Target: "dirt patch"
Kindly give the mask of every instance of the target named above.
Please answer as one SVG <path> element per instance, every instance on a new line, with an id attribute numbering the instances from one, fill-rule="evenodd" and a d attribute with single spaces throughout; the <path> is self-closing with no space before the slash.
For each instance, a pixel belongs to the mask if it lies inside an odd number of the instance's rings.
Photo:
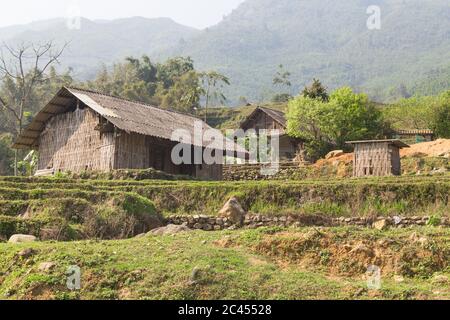
<path id="1" fill-rule="evenodd" d="M 402 158 L 407 157 L 437 157 L 444 156 L 450 153 L 450 139 L 439 139 L 435 141 L 413 144 L 408 148 L 402 149 L 400 152 Z M 316 167 L 321 167 L 330 165 L 339 166 L 343 166 L 348 165 L 352 163 L 354 154 L 352 153 L 346 153 L 346 154 L 333 157 L 329 157 L 328 159 L 322 159 L 318 160 L 315 164 Z"/>
<path id="2" fill-rule="evenodd" d="M 40 283 L 42 284 L 37 284 L 28 290 L 28 291 L 23 298 L 25 300 L 55 300 L 55 292 L 60 291 L 65 291 L 68 289 L 61 285 L 54 285 L 44 284 Z"/>
<path id="3" fill-rule="evenodd" d="M 259 266 L 266 265 L 269 263 L 266 261 L 261 259 L 254 256 L 250 256 L 252 257 L 249 257 L 248 262 L 249 260 L 250 265 L 255 266 Z"/>
<path id="4" fill-rule="evenodd" d="M 213 242 L 213 244 L 219 247 L 224 248 L 228 248 L 236 246 L 236 237 L 226 236 Z"/>
<path id="5" fill-rule="evenodd" d="M 404 157 L 412 156 L 421 154 L 430 157 L 436 157 L 443 156 L 450 153 L 450 139 L 439 139 L 435 141 L 420 143 L 412 145 L 410 148 L 406 148 L 401 150 L 401 156 Z"/>
<path id="6" fill-rule="evenodd" d="M 381 268 L 383 275 L 392 275 L 396 274 L 411 277 L 419 276 L 426 277 L 432 276 L 436 272 L 445 270 L 449 266 L 450 250 L 445 244 L 424 237 L 407 237 L 394 240 L 389 238 L 375 239 L 367 235 L 360 237 L 351 237 L 344 234 L 338 234 L 323 230 L 314 229 L 303 233 L 299 232 L 282 232 L 274 234 L 267 234 L 261 237 L 251 248 L 259 254 L 268 256 L 283 264 L 287 262 L 308 269 L 322 269 L 332 275 L 341 276 L 363 276 L 367 271 L 368 267 L 373 265 Z M 231 239 L 227 239 L 222 245 L 229 247 Z"/>

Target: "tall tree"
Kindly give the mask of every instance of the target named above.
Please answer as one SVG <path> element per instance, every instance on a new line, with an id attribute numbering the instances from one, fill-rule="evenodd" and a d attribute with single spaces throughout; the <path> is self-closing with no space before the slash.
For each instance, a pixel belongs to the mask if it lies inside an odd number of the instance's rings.
<path id="1" fill-rule="evenodd" d="M 3 45 L 0 50 L 0 76 L 14 85 L 15 91 L 14 96 L 10 96 L 9 99 L 0 96 L 0 102 L 1 108 L 7 111 L 14 118 L 15 126 L 15 134 L 18 135 L 22 132 L 24 124 L 24 120 L 27 115 L 26 108 L 30 102 L 35 89 L 41 82 L 45 81 L 45 74 L 47 69 L 54 64 L 59 62 L 59 58 L 67 45 L 63 46 L 57 50 L 52 42 L 47 43 L 37 45 L 33 44 L 25 45 L 25 44 L 15 47 Z M 17 151 L 15 151 L 14 168 L 14 174 L 17 175 Z"/>
<path id="2" fill-rule="evenodd" d="M 207 123 L 207 117 L 209 104 L 212 99 L 222 104 L 227 100 L 223 92 L 224 85 L 230 85 L 230 81 L 228 77 L 215 71 L 209 71 L 207 72 L 203 72 L 199 74 L 201 80 L 203 85 L 203 91 L 205 98 L 205 123 Z"/>
<path id="3" fill-rule="evenodd" d="M 345 142 L 352 140 L 370 139 L 384 136 L 387 127 L 384 121 L 381 113 L 368 99 L 366 95 L 354 93 L 350 88 L 344 87 L 333 92 L 330 97 L 329 101 L 302 96 L 290 101 L 287 114 L 288 134 L 301 139 L 305 141 L 306 150 L 310 159 L 315 160 L 323 156 L 328 152 L 335 148 L 342 149 L 346 148 Z"/>
<path id="4" fill-rule="evenodd" d="M 200 102 L 200 98 L 203 93 L 203 90 L 200 84 L 198 75 L 195 71 L 191 71 L 186 73 L 180 77 L 176 79 L 173 86 L 168 89 L 169 90 L 164 90 L 164 94 L 161 97 L 161 107 L 175 110 L 187 113 L 193 113 L 196 108 L 198 108 Z"/>
<path id="5" fill-rule="evenodd" d="M 325 102 L 329 100 L 329 96 L 327 90 L 318 79 L 313 79 L 313 83 L 309 86 L 305 87 L 303 91 L 302 90 L 302 94 L 304 97 L 308 97 L 314 99 L 318 99 Z"/>
<path id="6" fill-rule="evenodd" d="M 278 70 L 275 75 L 273 79 L 273 83 L 275 86 L 291 88 L 292 84 L 290 80 L 291 73 L 289 71 L 285 70 L 284 66 L 281 63 L 278 67 Z"/>
<path id="7" fill-rule="evenodd" d="M 278 70 L 275 75 L 272 82 L 274 86 L 282 90 L 283 90 L 283 92 L 275 94 L 272 98 L 272 102 L 278 103 L 282 102 L 286 102 L 293 98 L 292 97 L 292 96 L 289 92 L 292 85 L 291 81 L 290 80 L 291 73 L 289 71 L 285 70 L 284 66 L 281 63 L 278 67 Z"/>

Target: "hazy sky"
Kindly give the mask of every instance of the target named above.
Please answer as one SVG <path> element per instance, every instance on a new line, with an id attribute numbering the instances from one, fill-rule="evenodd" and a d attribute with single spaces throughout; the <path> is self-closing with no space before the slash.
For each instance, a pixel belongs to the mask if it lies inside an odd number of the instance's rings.
<path id="1" fill-rule="evenodd" d="M 91 19 L 110 19 L 135 16 L 152 17 L 169 17 L 180 23 L 198 28 L 204 28 L 215 24 L 221 20 L 224 15 L 228 14 L 245 0 L 2 0 L 0 15 L 0 27 L 11 25 L 28 23 L 34 21 L 58 17 L 65 17 L 71 12 L 79 11 L 83 17 Z"/>

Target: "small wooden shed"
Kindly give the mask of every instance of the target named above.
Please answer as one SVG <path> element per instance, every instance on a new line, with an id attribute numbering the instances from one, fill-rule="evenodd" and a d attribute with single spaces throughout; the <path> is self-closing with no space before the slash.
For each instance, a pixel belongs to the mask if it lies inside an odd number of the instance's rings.
<path id="1" fill-rule="evenodd" d="M 400 149 L 409 147 L 408 145 L 399 140 L 390 139 L 392 140 L 376 140 L 354 141 L 346 142 L 349 144 L 354 145 L 353 177 L 378 176 L 401 175 Z"/>

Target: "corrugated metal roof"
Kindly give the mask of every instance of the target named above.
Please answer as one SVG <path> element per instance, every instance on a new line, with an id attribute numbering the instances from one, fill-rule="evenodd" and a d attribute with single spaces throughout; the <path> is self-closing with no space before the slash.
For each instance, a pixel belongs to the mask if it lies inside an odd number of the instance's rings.
<path id="1" fill-rule="evenodd" d="M 183 130 L 185 133 L 181 140 L 185 143 L 192 145 L 206 147 L 210 145 L 212 141 L 203 141 L 203 135 L 206 130 L 213 129 L 201 120 L 193 116 L 163 109 L 142 103 L 123 99 L 92 91 L 75 88 L 62 88 L 58 93 L 36 116 L 32 122 L 23 132 L 18 138 L 14 146 L 16 148 L 31 148 L 36 146 L 38 137 L 45 127 L 45 123 L 52 117 L 58 114 L 66 112 L 76 103 L 77 99 L 109 121 L 118 128 L 127 132 L 131 132 L 149 136 L 152 136 L 177 142 L 172 136 L 175 130 Z M 246 152 L 244 148 L 236 145 L 235 150 L 224 147 L 223 150 L 242 152 Z M 227 140 L 221 133 L 220 136 L 233 147 L 235 142 Z M 195 126 L 199 129 L 195 130 Z"/>
<path id="2" fill-rule="evenodd" d="M 409 130 L 398 130 L 397 129 L 396 134 L 403 135 L 434 135 L 434 131 L 429 129 L 413 129 Z"/>

